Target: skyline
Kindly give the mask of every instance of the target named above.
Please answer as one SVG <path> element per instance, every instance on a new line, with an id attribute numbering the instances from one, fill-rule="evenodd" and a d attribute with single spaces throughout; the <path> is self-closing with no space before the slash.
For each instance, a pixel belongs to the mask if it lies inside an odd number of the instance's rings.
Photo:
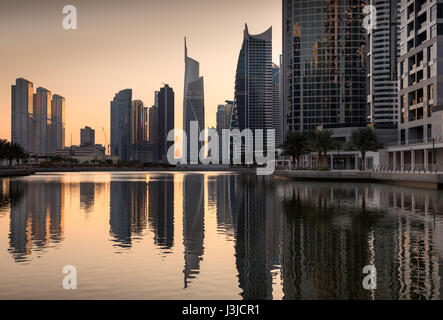
<path id="1" fill-rule="evenodd" d="M 72 133 L 72 143 L 77 146 L 80 142 L 80 129 L 88 125 L 97 131 L 97 143 L 106 144 L 100 127 L 104 127 L 109 139 L 110 102 L 116 92 L 130 87 L 133 91 L 133 98 L 142 100 L 145 106 L 154 105 L 154 93 L 163 83 L 167 83 L 176 91 L 175 116 L 175 128 L 182 128 L 182 107 L 180 102 L 183 96 L 184 73 L 183 54 L 183 37 L 187 36 L 190 55 L 201 62 L 201 73 L 205 78 L 205 127 L 215 127 L 217 106 L 227 100 L 232 100 L 234 95 L 235 68 L 242 42 L 242 30 L 246 22 L 252 31 L 258 33 L 272 25 L 274 42 L 273 61 L 277 63 L 281 48 L 281 3 L 258 0 L 212 2 L 197 0 L 184 4 L 177 0 L 168 4 L 155 1 L 130 0 L 124 3 L 118 1 L 72 2 L 77 8 L 79 30 L 64 30 L 62 26 L 62 9 L 64 5 L 51 0 L 41 1 L 38 5 L 21 1 L 3 1 L 0 5 L 0 27 L 9 34 L 2 34 L 2 53 L 4 62 L 0 76 L 0 110 L 9 116 L 2 117 L 0 137 L 10 139 L 10 110 L 11 98 L 10 87 L 16 78 L 22 77 L 32 82 L 35 87 L 43 87 L 66 98 L 66 145 L 70 144 Z M 189 17 L 179 29 L 167 19 Z M 120 50 L 122 45 L 128 46 L 125 54 Z M 115 21 L 119 21 L 119 28 L 114 27 Z M 88 120 L 83 116 L 88 113 Z"/>

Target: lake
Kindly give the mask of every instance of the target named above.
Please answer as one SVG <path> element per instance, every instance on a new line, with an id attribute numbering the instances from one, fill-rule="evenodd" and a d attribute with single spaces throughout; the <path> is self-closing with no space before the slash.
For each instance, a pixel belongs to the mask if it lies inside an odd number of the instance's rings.
<path id="1" fill-rule="evenodd" d="M 443 299 L 443 192 L 379 184 L 355 183 L 298 182 L 244 174 L 208 172 L 122 172 L 39 174 L 27 177 L 0 179 L 0 299 Z M 74 266 L 77 271 L 77 290 L 63 289 L 63 267 Z M 377 289 L 365 289 L 363 268 L 368 265 L 375 267 Z"/>

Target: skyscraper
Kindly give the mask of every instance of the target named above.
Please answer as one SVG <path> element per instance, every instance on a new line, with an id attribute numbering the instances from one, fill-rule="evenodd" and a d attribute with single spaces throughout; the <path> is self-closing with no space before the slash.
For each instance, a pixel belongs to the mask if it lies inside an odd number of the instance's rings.
<path id="1" fill-rule="evenodd" d="M 242 130 L 247 128 L 252 130 L 259 129 L 273 129 L 273 89 L 272 70 L 273 66 L 272 61 L 272 27 L 263 33 L 256 35 L 250 35 L 246 24 L 245 26 L 243 44 L 239 55 L 235 83 L 235 96 L 233 116 L 234 117 L 232 126 Z"/>
<path id="2" fill-rule="evenodd" d="M 280 68 L 273 63 L 272 70 L 272 82 L 273 114 L 272 112 L 273 118 L 273 127 L 275 130 L 275 141 L 277 146 L 283 143 L 282 125 L 283 119 L 282 105 L 280 99 L 281 98 L 280 91 Z"/>
<path id="3" fill-rule="evenodd" d="M 443 122 L 442 118 L 443 104 L 442 94 L 439 90 L 443 81 L 443 64 L 438 60 L 443 49 L 443 24 L 437 22 L 443 19 L 443 0 L 433 1 L 428 0 L 412 1 L 401 0 L 401 34 L 399 68 L 399 113 L 400 121 L 399 126 L 401 142 L 430 140 L 442 138 L 443 133 Z"/>
<path id="4" fill-rule="evenodd" d="M 143 109 L 143 141 L 148 141 L 149 133 L 148 131 L 149 127 L 149 122 L 148 124 L 149 118 L 149 108 L 146 106 L 144 106 Z"/>
<path id="5" fill-rule="evenodd" d="M 198 132 L 200 133 L 205 127 L 204 100 L 204 84 L 203 77 L 199 77 L 199 62 L 189 57 L 187 52 L 186 37 L 185 40 L 185 68 L 184 91 L 183 116 L 183 129 L 188 138 L 185 148 L 186 150 L 188 164 L 191 163 L 190 137 L 190 129 L 191 121 L 197 121 L 198 125 Z M 203 142 L 199 142 L 198 150 L 192 150 L 193 157 L 198 157 L 198 152 L 203 144 Z"/>
<path id="6" fill-rule="evenodd" d="M 126 161 L 130 161 L 131 145 L 131 113 L 132 91 L 130 88 L 117 93 L 110 105 L 111 107 L 111 155 L 120 157 L 121 160 Z"/>
<path id="7" fill-rule="evenodd" d="M 51 153 L 52 148 L 51 144 L 52 130 L 52 113 L 51 109 L 52 105 L 51 100 L 51 92 L 45 88 L 39 87 L 34 95 L 34 112 L 33 116 L 34 136 L 34 152 L 43 155 L 47 155 Z"/>
<path id="8" fill-rule="evenodd" d="M 84 147 L 88 147 L 95 146 L 95 130 L 87 126 L 86 127 L 81 129 L 81 146 Z"/>
<path id="9" fill-rule="evenodd" d="M 11 141 L 18 144 L 23 147 L 25 151 L 30 153 L 33 152 L 33 142 L 32 138 L 33 136 L 32 129 L 33 107 L 33 83 L 21 78 L 16 79 L 16 84 L 11 86 Z"/>
<path id="10" fill-rule="evenodd" d="M 55 94 L 52 96 L 51 107 L 51 118 L 52 128 L 51 133 L 52 131 L 51 153 L 54 154 L 57 149 L 61 149 L 65 147 L 65 125 L 66 127 L 65 118 L 65 98 L 59 95 Z"/>
<path id="11" fill-rule="evenodd" d="M 366 107 L 367 103 L 366 80 L 366 46 L 367 36 L 363 24 L 364 15 L 363 11 L 366 1 L 362 0 L 283 0 L 283 61 L 284 83 L 283 102 L 287 116 L 285 128 L 289 131 L 315 130 L 319 125 L 325 128 L 360 127 L 366 125 Z"/>
<path id="12" fill-rule="evenodd" d="M 397 72 L 397 36 L 398 20 L 397 11 L 400 1 L 398 0 L 387 0 L 383 1 L 370 1 L 376 10 L 376 18 L 374 22 L 374 27 L 368 29 L 368 48 L 367 52 L 368 74 L 368 122 L 374 125 L 375 129 L 393 129 L 397 128 L 398 114 L 397 87 L 398 89 Z"/>
<path id="13" fill-rule="evenodd" d="M 157 120 L 158 132 L 157 140 L 158 150 L 158 160 L 166 162 L 167 160 L 167 152 L 169 148 L 174 142 L 167 142 L 167 136 L 169 132 L 174 129 L 174 93 L 173 89 L 169 87 L 166 83 L 163 88 L 160 89 L 158 96 L 158 116 Z"/>
<path id="14" fill-rule="evenodd" d="M 143 117 L 144 107 L 143 101 L 139 100 L 134 100 L 131 104 L 131 143 L 134 144 L 138 144 L 144 142 L 143 138 L 144 132 L 144 121 Z"/>

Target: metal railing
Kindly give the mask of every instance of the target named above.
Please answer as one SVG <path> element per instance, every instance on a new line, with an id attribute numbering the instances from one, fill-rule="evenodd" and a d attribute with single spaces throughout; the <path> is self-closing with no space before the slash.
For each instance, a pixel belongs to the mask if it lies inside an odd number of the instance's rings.
<path id="1" fill-rule="evenodd" d="M 443 165 L 439 164 L 430 164 L 426 165 L 420 164 L 412 166 L 412 164 L 404 164 L 403 166 L 399 165 L 394 168 L 392 165 L 384 166 L 376 166 L 372 168 L 371 172 L 390 173 L 410 173 L 437 174 L 443 171 Z"/>
<path id="2" fill-rule="evenodd" d="M 405 141 L 398 142 L 387 144 L 386 143 L 386 147 L 408 146 L 430 143 L 443 143 L 443 136 L 439 136 L 441 137 L 434 138 L 430 138 L 426 137 L 421 139 L 413 139 Z"/>

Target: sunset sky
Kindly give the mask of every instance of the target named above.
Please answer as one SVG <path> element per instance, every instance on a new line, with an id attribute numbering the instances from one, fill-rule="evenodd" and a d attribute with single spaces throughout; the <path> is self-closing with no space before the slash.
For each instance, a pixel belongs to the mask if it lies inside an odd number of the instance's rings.
<path id="1" fill-rule="evenodd" d="M 66 98 L 66 145 L 74 144 L 79 144 L 80 128 L 88 125 L 96 130 L 96 142 L 106 144 L 100 127 L 104 127 L 109 141 L 110 103 L 117 91 L 128 88 L 133 88 L 133 99 L 142 99 L 147 107 L 153 104 L 155 90 L 159 90 L 163 83 L 168 83 L 175 91 L 175 126 L 182 128 L 184 65 L 184 36 L 188 39 L 188 55 L 200 62 L 200 70 L 205 82 L 205 99 L 206 127 L 214 126 L 217 105 L 233 99 L 235 70 L 243 36 L 244 24 L 247 23 L 251 34 L 261 33 L 271 26 L 273 27 L 273 61 L 278 64 L 281 51 L 281 0 L 82 0 L 78 1 L 44 0 L 0 0 L 0 110 L 2 115 L 0 125 L 0 138 L 10 139 L 11 86 L 19 76 L 33 82 L 34 88 L 43 87 Z M 65 5 L 76 5 L 78 17 L 78 30 L 64 30 L 62 22 L 64 16 L 62 10 Z"/>

